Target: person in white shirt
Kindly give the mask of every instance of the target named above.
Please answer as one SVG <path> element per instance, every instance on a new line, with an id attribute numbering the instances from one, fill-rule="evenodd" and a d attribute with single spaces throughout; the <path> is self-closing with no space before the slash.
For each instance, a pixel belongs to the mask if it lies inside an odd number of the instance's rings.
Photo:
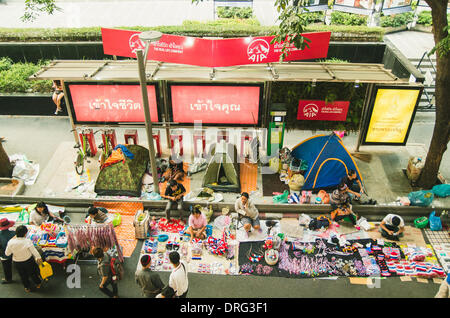
<path id="1" fill-rule="evenodd" d="M 399 215 L 393 214 L 388 214 L 382 221 L 380 224 L 380 229 L 382 236 L 388 239 L 398 241 L 401 236 L 403 236 L 404 228 L 405 225 L 403 220 Z"/>
<path id="2" fill-rule="evenodd" d="M 247 233 L 251 230 L 252 226 L 256 230 L 260 231 L 260 226 L 259 213 L 252 201 L 250 200 L 247 192 L 243 192 L 240 197 L 235 202 L 235 208 L 236 212 L 242 215 L 242 222 Z"/>
<path id="3" fill-rule="evenodd" d="M 174 251 L 169 254 L 169 259 L 171 263 L 174 268 L 169 278 L 169 284 L 167 288 L 157 297 L 159 298 L 186 298 L 188 291 L 188 278 L 187 265 L 180 261 L 180 256 L 178 252 Z"/>
<path id="4" fill-rule="evenodd" d="M 41 281 L 39 269 L 36 263 L 42 264 L 42 258 L 34 246 L 31 240 L 25 237 L 28 231 L 27 227 L 23 225 L 16 228 L 16 236 L 11 239 L 8 243 L 5 253 L 6 257 L 12 255 L 12 259 L 17 269 L 26 292 L 31 292 L 31 285 L 29 279 L 30 277 L 38 290 L 41 286 Z"/>

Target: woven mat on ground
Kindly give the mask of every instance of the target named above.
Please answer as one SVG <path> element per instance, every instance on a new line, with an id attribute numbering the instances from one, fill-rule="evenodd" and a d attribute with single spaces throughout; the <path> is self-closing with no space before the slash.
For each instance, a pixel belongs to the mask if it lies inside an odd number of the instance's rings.
<path id="1" fill-rule="evenodd" d="M 109 213 L 120 213 L 122 217 L 122 221 L 120 225 L 114 228 L 118 241 L 120 245 L 123 249 L 123 253 L 124 257 L 130 257 L 132 254 L 137 244 L 137 240 L 135 237 L 135 229 L 133 223 L 135 214 L 139 210 L 143 210 L 143 204 L 136 202 L 96 202 L 93 206 L 99 207 L 103 207 L 107 209 Z"/>
<path id="2" fill-rule="evenodd" d="M 289 186 L 284 183 L 284 182 L 280 181 L 278 173 L 272 174 L 268 174 L 262 173 L 262 178 L 263 196 L 273 196 L 273 192 L 278 192 L 283 193 L 285 190 L 289 190 Z"/>
<path id="3" fill-rule="evenodd" d="M 417 246 L 426 246 L 426 243 L 422 234 L 422 230 L 411 226 L 405 226 L 404 236 L 396 243 L 401 244 L 414 244 Z M 381 234 L 379 231 L 379 225 L 377 224 L 372 230 L 368 231 L 367 232 L 370 238 L 375 239 L 383 239 L 383 240 L 391 242 L 395 242 L 396 241 L 389 240 L 381 236 Z"/>
<path id="4" fill-rule="evenodd" d="M 430 243 L 435 244 L 443 244 L 450 243 L 450 231 L 446 230 L 436 231 L 432 231 L 431 229 L 427 228 L 428 229 L 424 229 L 425 234 Z"/>
<path id="5" fill-rule="evenodd" d="M 180 182 L 184 187 L 186 190 L 186 194 L 190 192 L 190 178 L 185 175 L 182 182 Z M 165 194 L 165 192 L 167 185 L 167 181 L 166 181 L 162 183 L 159 183 L 160 191 L 161 194 Z M 187 163 L 183 163 L 183 170 L 187 172 L 189 168 L 189 164 Z"/>
<path id="6" fill-rule="evenodd" d="M 255 164 L 249 163 L 246 159 L 246 162 L 240 164 L 240 174 L 241 192 L 245 192 L 250 193 L 257 190 L 257 178 L 258 168 L 257 164 Z"/>

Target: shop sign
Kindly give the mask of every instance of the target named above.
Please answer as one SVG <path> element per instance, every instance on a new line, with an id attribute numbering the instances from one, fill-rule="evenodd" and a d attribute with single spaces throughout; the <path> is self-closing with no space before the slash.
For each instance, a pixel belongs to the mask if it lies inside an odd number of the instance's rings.
<path id="1" fill-rule="evenodd" d="M 174 122 L 181 123 L 192 123 L 201 121 L 202 124 L 230 124 L 253 125 L 258 124 L 259 110 L 261 86 L 218 86 L 172 85 L 171 88 L 172 113 Z"/>
<path id="2" fill-rule="evenodd" d="M 210 67 L 222 67 L 238 65 L 278 62 L 282 51 L 282 45 L 278 43 L 270 44 L 274 36 L 224 39 L 208 39 L 164 34 L 159 41 L 151 43 L 148 54 L 148 59 L 156 61 Z M 102 28 L 102 35 L 104 54 L 136 58 L 136 49 L 145 49 L 145 44 L 138 38 L 141 32 L 125 30 Z M 289 54 L 284 61 L 288 61 L 323 58 L 327 57 L 331 32 L 303 33 L 303 35 L 310 40 L 309 47 L 300 50 L 291 45 Z"/>
<path id="3" fill-rule="evenodd" d="M 77 122 L 145 122 L 145 116 L 142 101 L 141 89 L 139 85 L 124 85 L 126 84 L 104 85 L 69 84 L 68 88 L 72 102 L 75 117 Z M 150 110 L 150 114 L 153 122 L 158 122 L 157 102 L 156 97 L 155 85 L 147 85 Z"/>
<path id="4" fill-rule="evenodd" d="M 365 144 L 375 143 L 388 144 L 405 144 L 412 122 L 414 113 L 420 97 L 421 88 L 407 89 L 403 88 L 377 88 L 376 96 L 369 123 L 367 133 L 364 140 Z"/>
<path id="5" fill-rule="evenodd" d="M 350 102 L 348 101 L 336 101 L 329 103 L 319 100 L 300 100 L 297 115 L 297 120 L 314 120 L 337 121 L 346 121 L 347 115 L 348 110 Z"/>

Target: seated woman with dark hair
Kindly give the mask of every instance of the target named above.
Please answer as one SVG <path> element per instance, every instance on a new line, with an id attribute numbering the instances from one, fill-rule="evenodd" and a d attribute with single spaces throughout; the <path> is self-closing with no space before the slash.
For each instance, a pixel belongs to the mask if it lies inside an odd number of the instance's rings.
<path id="1" fill-rule="evenodd" d="M 183 181 L 183 179 L 186 173 L 185 173 L 183 165 L 183 161 L 179 160 L 176 158 L 172 159 L 172 157 L 169 161 L 169 166 L 167 170 L 163 175 L 164 179 L 169 181 L 172 180 L 179 181 Z"/>
<path id="2" fill-rule="evenodd" d="M 191 241 L 195 238 L 201 239 L 202 240 L 206 238 L 206 233 L 205 233 L 207 222 L 205 215 L 203 215 L 200 209 L 202 207 L 199 205 L 195 205 L 191 214 L 189 217 L 188 222 L 189 226 L 187 230 L 186 231 L 190 236 L 190 241 Z"/>
<path id="3" fill-rule="evenodd" d="M 61 222 L 64 222 L 60 217 L 56 216 L 49 211 L 47 205 L 43 202 L 42 201 L 38 203 L 37 204 L 35 208 L 30 214 L 30 224 L 39 226 L 43 223 L 48 221 L 57 220 Z"/>

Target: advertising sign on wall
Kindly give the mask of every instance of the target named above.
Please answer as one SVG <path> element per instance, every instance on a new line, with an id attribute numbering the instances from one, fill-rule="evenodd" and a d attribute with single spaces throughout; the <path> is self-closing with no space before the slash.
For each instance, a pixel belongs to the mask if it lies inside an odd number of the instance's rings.
<path id="1" fill-rule="evenodd" d="M 411 88 L 382 88 L 378 87 L 375 95 L 375 99 L 370 118 L 367 132 L 363 144 L 385 144 L 404 145 L 406 142 L 420 96 L 422 89 L 417 87 Z"/>
<path id="2" fill-rule="evenodd" d="M 201 121 L 202 124 L 217 124 L 258 125 L 261 90 L 261 86 L 224 86 L 190 85 L 171 85 L 170 90 L 171 96 L 173 121 L 179 123 L 186 123 L 190 124 Z"/>
<path id="3" fill-rule="evenodd" d="M 299 120 L 316 120 L 339 121 L 346 121 L 347 115 L 348 110 L 350 102 L 348 101 L 335 101 L 331 103 L 326 103 L 325 101 L 317 100 L 300 100 L 298 109 L 297 118 Z"/>
<path id="4" fill-rule="evenodd" d="M 385 15 L 389 15 L 407 12 L 412 10 L 411 4 L 411 0 L 384 0 L 383 4 L 382 11 Z"/>
<path id="5" fill-rule="evenodd" d="M 333 10 L 351 13 L 366 15 L 370 15 L 372 13 L 374 2 L 375 4 L 376 0 L 334 0 Z"/>
<path id="6" fill-rule="evenodd" d="M 222 67 L 240 65 L 278 62 L 281 54 L 282 45 L 278 43 L 270 44 L 274 36 L 224 39 L 208 39 L 164 34 L 159 41 L 151 43 L 148 54 L 148 59 L 156 61 L 210 67 Z M 136 58 L 136 49 L 145 49 L 145 44 L 138 38 L 141 32 L 135 31 L 102 28 L 102 35 L 104 54 Z M 303 35 L 310 40 L 309 46 L 300 51 L 292 45 L 289 54 L 284 60 L 289 61 L 322 58 L 327 57 L 331 32 L 303 33 Z"/>
<path id="7" fill-rule="evenodd" d="M 76 123 L 93 122 L 119 123 L 120 122 L 138 122 L 145 123 L 145 117 L 140 86 L 136 84 L 75 84 L 69 83 L 68 88 L 69 96 L 74 114 L 74 119 Z M 147 89 L 150 109 L 150 114 L 153 122 L 159 122 L 155 85 L 148 85 Z"/>
<path id="8" fill-rule="evenodd" d="M 309 12 L 324 11 L 328 9 L 328 0 L 308 0 L 307 2 L 303 4 L 303 7 L 308 9 Z"/>

